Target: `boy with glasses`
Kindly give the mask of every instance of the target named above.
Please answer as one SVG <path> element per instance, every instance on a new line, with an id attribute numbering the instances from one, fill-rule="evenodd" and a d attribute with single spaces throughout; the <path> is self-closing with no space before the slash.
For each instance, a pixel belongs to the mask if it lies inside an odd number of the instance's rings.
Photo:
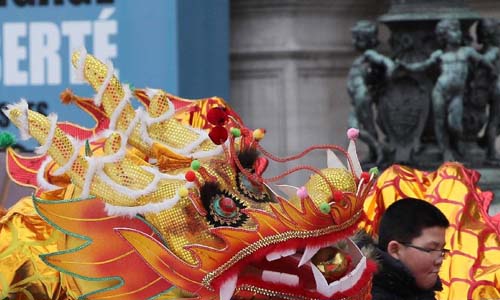
<path id="1" fill-rule="evenodd" d="M 372 291 L 373 300 L 411 299 L 420 300 L 435 299 L 435 291 L 442 289 L 438 273 L 442 263 L 449 250 L 444 248 L 445 244 L 445 232 L 450 223 L 440 210 L 428 202 L 412 198 L 405 198 L 390 205 L 382 217 L 379 228 L 379 243 L 376 252 L 381 265 L 379 271 L 374 277 Z"/>

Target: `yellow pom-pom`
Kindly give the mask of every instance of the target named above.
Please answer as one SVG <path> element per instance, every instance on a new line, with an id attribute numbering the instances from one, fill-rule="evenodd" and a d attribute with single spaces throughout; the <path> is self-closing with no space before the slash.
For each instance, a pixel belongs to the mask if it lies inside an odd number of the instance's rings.
<path id="1" fill-rule="evenodd" d="M 265 130 L 260 128 L 259 129 L 255 129 L 253 132 L 253 138 L 258 141 L 262 140 L 264 138 L 265 134 Z"/>
<path id="2" fill-rule="evenodd" d="M 187 188 L 183 187 L 181 187 L 178 192 L 178 193 L 180 197 L 184 197 L 188 196 L 189 193 Z"/>

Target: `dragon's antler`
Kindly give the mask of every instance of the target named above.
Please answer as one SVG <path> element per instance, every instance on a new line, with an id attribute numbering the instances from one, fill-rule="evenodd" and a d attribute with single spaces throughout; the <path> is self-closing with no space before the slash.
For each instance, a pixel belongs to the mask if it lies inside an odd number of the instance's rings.
<path id="1" fill-rule="evenodd" d="M 168 94 L 161 90 L 147 89 L 146 93 L 150 101 L 147 112 L 141 107 L 135 111 L 129 101 L 132 94 L 128 85 L 122 84 L 113 73 L 113 68 L 111 64 L 105 65 L 94 57 L 82 51 L 73 53 L 72 59 L 74 66 L 78 68 L 77 72 L 92 86 L 97 93 L 94 99 L 95 106 L 100 106 L 110 119 L 109 129 L 125 133 L 128 137 L 128 143 L 147 155 L 155 158 L 166 153 L 180 155 L 187 159 L 191 157 L 203 157 L 221 153 L 221 147 L 213 144 L 205 131 L 190 127 L 184 126 L 174 118 L 175 108 L 169 99 Z"/>
<path id="2" fill-rule="evenodd" d="M 141 212 L 155 211 L 168 208 L 175 204 L 179 198 L 178 190 L 186 184 L 183 174 L 173 175 L 161 173 L 154 167 L 132 152 L 125 151 L 126 140 L 121 133 L 107 131 L 103 136 L 89 141 L 94 147 L 93 151 L 103 151 L 102 155 L 90 155 L 83 150 L 84 143 L 68 136 L 61 129 L 57 128 L 56 121 L 28 109 L 22 101 L 20 104 L 8 106 L 5 112 L 14 124 L 21 128 L 28 128 L 28 134 L 33 137 L 48 150 L 47 152 L 62 169 L 67 171 L 74 183 L 82 188 L 81 196 L 86 197 L 92 194 L 100 197 L 105 200 L 108 205 L 108 209 L 115 208 L 115 212 L 132 215 Z"/>

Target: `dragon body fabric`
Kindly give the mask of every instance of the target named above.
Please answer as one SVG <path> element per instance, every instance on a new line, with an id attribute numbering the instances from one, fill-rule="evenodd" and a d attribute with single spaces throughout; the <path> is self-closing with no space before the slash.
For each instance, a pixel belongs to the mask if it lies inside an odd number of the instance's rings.
<path id="1" fill-rule="evenodd" d="M 458 164 L 445 164 L 437 171 L 428 173 L 393 165 L 376 180 L 374 172 L 362 172 L 356 153 L 353 133 L 347 151 L 333 145 L 312 146 L 300 154 L 285 158 L 274 157 L 259 145 L 265 130 L 250 130 L 230 107 L 218 97 L 188 101 L 156 89 L 131 89 L 114 77 L 112 68 L 82 51 L 73 54 L 75 69 L 96 91 L 94 99 L 80 98 L 67 91 L 62 96 L 63 102 L 77 105 L 96 120 L 95 127 L 88 129 L 69 122 L 58 122 L 55 115 L 44 116 L 28 109 L 26 102 L 8 106 L 4 112 L 19 129 L 22 138 L 34 137 L 39 143 L 36 156 L 24 157 L 8 148 L 6 157 L 8 174 L 17 183 L 35 188 L 34 195 L 22 199 L 7 211 L 0 212 L 0 298 L 17 299 L 368 299 L 375 263 L 366 257 L 348 237 L 361 226 L 374 236 L 381 214 L 389 204 L 407 196 L 425 199 L 437 205 L 449 218 L 452 225 L 447 234 L 447 241 L 453 251 L 444 264 L 441 276 L 445 289 L 438 295 L 440 299 L 463 299 L 498 298 L 500 266 L 499 234 L 500 220 L 486 214 L 492 195 L 477 188 L 478 174 Z M 312 150 L 327 150 L 327 167 L 321 170 L 298 164 L 282 174 L 271 178 L 263 177 L 269 160 L 292 164 Z M 280 186 L 282 193 L 275 193 L 268 184 L 299 170 L 312 170 L 313 174 L 302 187 Z M 142 105 L 135 110 L 129 101 L 134 96 Z"/>

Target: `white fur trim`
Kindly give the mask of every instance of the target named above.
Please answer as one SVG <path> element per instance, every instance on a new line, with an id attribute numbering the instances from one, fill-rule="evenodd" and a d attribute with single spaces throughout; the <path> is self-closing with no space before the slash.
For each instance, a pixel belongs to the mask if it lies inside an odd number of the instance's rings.
<path id="1" fill-rule="evenodd" d="M 149 99 L 151 99 L 158 94 L 160 90 L 159 89 L 155 89 L 147 87 L 145 90 L 146 94 L 147 95 Z"/>
<path id="2" fill-rule="evenodd" d="M 44 176 L 45 170 L 47 166 L 52 160 L 50 157 L 47 157 L 42 163 L 37 173 L 37 182 L 40 187 L 44 190 L 46 191 L 50 191 L 60 189 L 60 187 L 52 184 L 47 181 Z"/>
<path id="3" fill-rule="evenodd" d="M 85 145 L 85 141 L 81 141 L 73 139 L 71 136 L 67 136 L 69 137 L 72 143 L 73 151 L 72 155 L 69 159 L 65 164 L 54 171 L 53 174 L 57 176 L 61 175 L 67 172 L 72 166 L 76 160 L 79 154 L 79 149 Z"/>
<path id="4" fill-rule="evenodd" d="M 115 134 L 119 134 L 121 138 L 120 141 L 121 142 L 120 147 L 115 153 L 105 156 L 103 156 L 99 157 L 100 161 L 102 164 L 107 163 L 114 163 L 122 159 L 126 154 L 127 139 L 126 139 L 122 133 L 116 132 L 115 133 Z"/>
<path id="5" fill-rule="evenodd" d="M 47 117 L 51 123 L 49 132 L 48 134 L 44 145 L 41 145 L 35 149 L 35 153 L 39 154 L 43 154 L 47 153 L 48 150 L 52 144 L 53 140 L 57 127 L 57 115 L 54 113 L 50 113 Z"/>
<path id="6" fill-rule="evenodd" d="M 6 106 L 2 109 L 2 111 L 10 120 L 10 114 L 11 110 L 15 109 L 19 109 L 22 113 L 20 117 L 19 118 L 19 126 L 20 135 L 22 140 L 27 140 L 32 137 L 31 136 L 29 132 L 28 111 L 28 104 L 26 100 L 27 99 L 21 98 L 19 102 L 15 104 L 10 104 Z"/>
<path id="7" fill-rule="evenodd" d="M 98 92 L 95 96 L 94 99 L 94 103 L 96 106 L 100 106 L 102 102 L 102 98 L 104 94 L 104 93 L 108 86 L 114 74 L 114 69 L 112 64 L 110 60 L 107 64 L 107 73 L 104 81 L 100 87 L 99 86 Z"/>
<path id="8" fill-rule="evenodd" d="M 154 178 L 148 185 L 149 186 L 144 187 L 139 190 L 135 189 L 131 189 L 125 186 L 119 184 L 114 181 L 101 169 L 96 171 L 96 175 L 100 177 L 106 184 L 116 192 L 121 193 L 130 197 L 136 199 L 142 196 L 144 196 L 157 190 L 158 184 L 160 182 L 160 178 L 156 176 Z"/>
<path id="9" fill-rule="evenodd" d="M 133 119 L 130 123 L 127 129 L 124 134 L 126 135 L 127 139 L 132 133 L 135 128 L 138 124 L 141 124 L 141 127 L 145 127 L 142 121 L 142 119 L 145 113 L 142 107 L 139 107 L 139 108 L 135 110 L 135 115 Z"/>
<path id="10" fill-rule="evenodd" d="M 157 203 L 150 203 L 140 206 L 131 207 L 117 206 L 106 203 L 105 206 L 105 210 L 109 216 L 119 215 L 120 216 L 127 216 L 132 217 L 137 214 L 152 213 L 156 213 L 168 209 L 172 207 L 180 200 L 180 197 L 177 193 L 174 197 L 167 199 Z"/>
<path id="11" fill-rule="evenodd" d="M 193 158 L 202 158 L 219 155 L 223 153 L 223 149 L 222 146 L 217 146 L 217 147 L 211 150 L 207 151 L 202 151 L 196 152 L 190 155 Z M 225 147 L 229 147 L 229 138 L 225 143 Z"/>
<path id="12" fill-rule="evenodd" d="M 120 102 L 115 109 L 112 114 L 110 118 L 109 127 L 110 130 L 115 130 L 117 121 L 123 110 L 130 102 L 131 96 L 132 98 L 132 93 L 128 84 L 123 84 L 122 87 L 124 91 L 124 95 Z"/>
<path id="13" fill-rule="evenodd" d="M 90 193 L 90 187 L 96 172 L 102 164 L 93 157 L 88 157 L 87 160 L 88 166 L 86 176 L 85 174 L 84 184 L 82 188 L 81 197 L 84 198 L 88 197 Z"/>
<path id="14" fill-rule="evenodd" d="M 83 46 L 79 51 L 80 55 L 75 72 L 77 78 L 83 81 L 84 79 L 85 81 L 85 74 L 84 69 L 87 55 L 87 51 Z"/>
<path id="15" fill-rule="evenodd" d="M 143 122 L 141 122 L 141 126 L 140 131 L 141 136 L 144 142 L 151 146 L 153 145 L 153 141 L 150 136 L 148 132 L 146 124 Z M 164 144 L 162 144 L 170 150 L 172 150 L 171 148 Z"/>
<path id="16" fill-rule="evenodd" d="M 120 160 L 126 153 L 126 140 L 121 133 L 116 133 L 121 136 L 121 142 L 120 149 L 116 152 L 110 155 L 98 157 L 86 157 L 88 165 L 87 174 L 86 172 L 85 178 L 84 185 L 82 189 L 82 197 L 88 197 L 90 192 L 90 186 L 93 179 L 96 174 L 100 174 L 105 163 L 114 163 Z M 109 134 L 113 132 L 110 131 L 105 131 L 105 134 Z"/>
<path id="17" fill-rule="evenodd" d="M 168 120 L 173 116 L 175 112 L 175 108 L 174 106 L 168 98 L 167 97 L 167 101 L 168 107 L 169 107 L 167 111 L 161 115 L 157 117 L 152 117 L 148 115 L 145 115 L 145 120 L 144 120 L 148 127 L 152 125 L 153 124 L 163 122 Z"/>
<path id="18" fill-rule="evenodd" d="M 185 180 L 185 174 L 181 174 L 173 175 L 165 173 L 160 172 L 157 168 L 146 166 L 142 166 L 141 168 L 146 171 L 151 173 L 155 175 L 155 177 L 159 177 L 161 179 L 180 180 Z"/>

